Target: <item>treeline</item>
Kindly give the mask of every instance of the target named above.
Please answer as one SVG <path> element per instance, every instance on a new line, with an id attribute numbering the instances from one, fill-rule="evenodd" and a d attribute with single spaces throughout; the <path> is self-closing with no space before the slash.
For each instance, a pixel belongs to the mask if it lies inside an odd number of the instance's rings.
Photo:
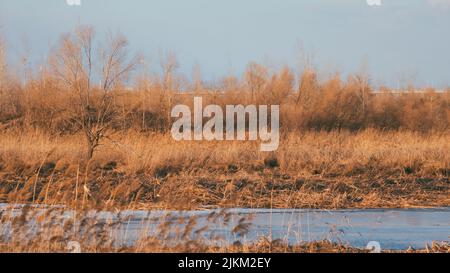
<path id="1" fill-rule="evenodd" d="M 417 92 L 413 87 L 398 93 L 385 88 L 374 92 L 367 75 L 359 74 L 343 79 L 337 74 L 325 80 L 319 80 L 317 72 L 309 67 L 298 73 L 286 66 L 275 72 L 258 63 L 251 63 L 240 77 L 228 76 L 213 84 L 205 84 L 197 74 L 191 82 L 176 72 L 177 63 L 173 55 L 164 59 L 160 75 L 148 75 L 135 70 L 136 58 L 125 63 L 126 40 L 122 37 L 111 41 L 109 60 L 103 56 L 97 60 L 90 55 L 93 32 L 89 27 L 62 38 L 59 47 L 53 52 L 48 65 L 43 65 L 41 69 L 25 81 L 10 71 L 4 61 L 5 51 L 1 49 L 0 62 L 0 129 L 5 130 L 39 128 L 54 134 L 71 134 L 97 123 L 108 124 L 109 129 L 120 130 L 134 130 L 146 132 L 170 130 L 171 123 L 170 110 L 176 104 L 192 104 L 194 95 L 202 95 L 204 104 L 279 104 L 281 112 L 280 120 L 282 130 L 333 130 L 337 129 L 358 130 L 366 128 L 376 128 L 384 130 L 443 131 L 449 129 L 450 111 L 449 91 L 436 92 L 431 88 Z M 90 75 L 92 66 L 98 66 L 109 73 L 99 85 L 93 84 L 95 75 Z M 130 83 L 129 76 L 134 69 L 135 79 Z"/>
<path id="2" fill-rule="evenodd" d="M 115 117 L 112 127 L 117 130 L 134 129 L 140 131 L 167 131 L 171 125 L 170 111 L 173 105 L 181 103 L 191 105 L 195 94 L 202 96 L 205 104 L 217 104 L 223 106 L 229 104 L 280 104 L 281 117 L 280 121 L 282 130 L 325 130 L 342 129 L 357 130 L 367 128 L 377 128 L 385 130 L 404 129 L 425 132 L 432 130 L 445 130 L 449 128 L 450 108 L 449 92 L 439 93 L 429 90 L 421 93 L 413 92 L 395 93 L 388 90 L 374 93 L 368 85 L 362 88 L 353 77 L 344 82 L 337 77 L 322 83 L 317 82 L 307 87 L 302 81 L 299 89 L 289 82 L 273 77 L 263 89 L 252 95 L 250 87 L 243 83 L 239 86 L 210 89 L 204 89 L 200 92 L 181 93 L 174 91 L 167 91 L 156 83 L 133 90 L 115 90 L 114 102 L 111 110 Z M 65 90 L 58 88 L 58 84 L 49 79 L 42 81 L 31 81 L 24 86 L 12 85 L 2 89 L 0 100 L 0 122 L 3 129 L 15 129 L 40 128 L 56 134 L 72 133 L 80 129 L 80 125 L 76 122 L 75 112 L 69 110 L 75 103 Z M 283 83 L 283 89 L 277 89 L 276 85 Z M 96 111 L 94 107 L 89 111 Z M 91 100 L 96 99 L 95 94 Z"/>

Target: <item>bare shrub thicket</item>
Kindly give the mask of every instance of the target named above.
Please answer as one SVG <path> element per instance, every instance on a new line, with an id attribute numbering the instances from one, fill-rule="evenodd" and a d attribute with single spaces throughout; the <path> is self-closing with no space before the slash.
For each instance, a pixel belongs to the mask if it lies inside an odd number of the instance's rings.
<path id="1" fill-rule="evenodd" d="M 310 67 L 299 73 L 288 67 L 283 67 L 277 71 L 261 64 L 251 62 L 241 77 L 227 76 L 212 85 L 201 81 L 199 71 L 195 72 L 194 81 L 190 83 L 177 73 L 178 62 L 172 53 L 161 58 L 160 74 L 145 74 L 131 82 L 125 80 L 138 62 L 137 58 L 127 59 L 126 40 L 121 36 L 111 36 L 102 47 L 94 48 L 94 30 L 89 27 L 80 27 L 73 33 L 62 37 L 59 45 L 50 55 L 50 63 L 20 86 L 2 76 L 0 120 L 1 127 L 13 129 L 39 128 L 54 134 L 72 134 L 80 130 L 87 138 L 89 158 L 108 129 L 167 132 L 171 125 L 170 110 L 172 106 L 179 103 L 192 104 L 194 95 L 203 95 L 204 103 L 227 104 L 281 104 L 281 128 L 285 131 L 312 130 L 358 130 L 368 128 L 387 130 L 408 130 L 424 132 L 448 130 L 450 111 L 449 92 L 437 92 L 431 89 L 419 92 L 408 90 L 394 92 L 387 88 L 374 91 L 367 74 L 361 73 L 343 79 L 338 73 L 327 79 L 320 78 L 317 71 Z M 2 75 L 6 67 L 2 65 Z"/>

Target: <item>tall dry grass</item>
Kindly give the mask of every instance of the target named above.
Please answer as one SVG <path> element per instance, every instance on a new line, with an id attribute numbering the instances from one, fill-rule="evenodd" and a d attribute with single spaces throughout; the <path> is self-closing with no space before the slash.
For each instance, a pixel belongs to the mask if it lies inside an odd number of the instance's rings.
<path id="1" fill-rule="evenodd" d="M 13 133 L 3 134 L 0 141 L 0 177 L 2 184 L 0 199 L 5 202 L 85 205 L 138 208 L 144 207 L 181 208 L 197 208 L 205 206 L 281 207 L 312 207 L 321 208 L 366 207 L 404 207 L 450 205 L 448 179 L 450 160 L 448 153 L 450 140 L 448 133 L 424 134 L 410 131 L 386 132 L 371 129 L 356 133 L 341 131 L 326 132 L 288 133 L 284 135 L 278 151 L 270 154 L 259 152 L 258 143 L 246 142 L 175 142 L 169 135 L 156 133 L 148 136 L 138 132 L 129 132 L 115 135 L 108 139 L 86 166 L 82 152 L 84 145 L 82 138 L 75 136 L 53 136 L 37 131 L 20 136 Z"/>
<path id="2" fill-rule="evenodd" d="M 283 137 L 278 150 L 269 154 L 259 150 L 256 142 L 235 141 L 229 142 L 213 142 L 203 141 L 177 142 L 168 135 L 158 133 L 147 135 L 131 131 L 121 134 L 117 134 L 107 140 L 94 158 L 93 164 L 105 164 L 111 161 L 117 162 L 123 171 L 130 173 L 143 172 L 154 174 L 158 169 L 166 167 L 176 170 L 208 167 L 215 168 L 222 166 L 235 165 L 244 168 L 249 168 L 263 164 L 266 159 L 275 158 L 281 172 L 306 175 L 350 175 L 361 172 L 365 174 L 389 171 L 394 172 L 404 172 L 404 168 L 419 175 L 433 175 L 440 171 L 444 172 L 449 167 L 450 159 L 448 151 L 450 147 L 450 136 L 446 133 L 423 134 L 409 131 L 390 131 L 386 132 L 370 129 L 355 133 L 347 131 L 288 133 Z M 83 141 L 78 135 L 62 136 L 52 136 L 40 131 L 34 131 L 19 135 L 12 133 L 2 133 L 0 141 L 0 153 L 3 170 L 16 165 L 38 165 L 42 160 L 58 162 L 64 165 L 82 161 Z"/>

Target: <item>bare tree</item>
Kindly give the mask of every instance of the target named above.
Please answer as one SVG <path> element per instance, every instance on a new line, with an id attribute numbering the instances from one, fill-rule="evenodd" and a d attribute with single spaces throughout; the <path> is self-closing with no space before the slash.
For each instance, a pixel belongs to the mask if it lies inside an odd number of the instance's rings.
<path id="1" fill-rule="evenodd" d="M 369 98 L 370 92 L 369 78 L 367 74 L 359 74 L 355 76 L 355 79 L 357 83 L 358 88 L 357 92 L 357 96 L 360 104 L 361 109 L 361 113 L 364 117 L 367 111 L 367 106 Z"/>
<path id="2" fill-rule="evenodd" d="M 5 50 L 3 42 L 1 38 L 0 39 L 0 91 L 1 93 L 4 85 L 5 76 L 6 72 L 6 63 Z"/>
<path id="3" fill-rule="evenodd" d="M 95 36 L 94 28 L 87 26 L 77 27 L 75 34 L 67 34 L 62 37 L 60 44 L 50 62 L 54 73 L 61 81 L 68 91 L 71 100 L 69 110 L 73 115 L 73 119 L 80 127 L 86 136 L 87 144 L 87 158 L 90 159 L 111 126 L 117 114 L 113 104 L 116 93 L 131 72 L 139 62 L 138 56 L 128 59 L 127 41 L 122 35 L 108 35 L 107 46 L 96 50 L 93 45 Z M 92 85 L 93 79 L 100 80 L 100 86 L 96 87 Z"/>
<path id="4" fill-rule="evenodd" d="M 160 64 L 162 71 L 162 95 L 160 98 L 160 103 L 162 107 L 162 111 L 167 113 L 166 120 L 167 120 L 166 125 L 166 129 L 170 128 L 171 113 L 170 109 L 172 104 L 174 90 L 178 87 L 177 86 L 175 75 L 176 71 L 179 67 L 179 64 L 177 60 L 176 56 L 173 52 L 169 52 L 161 56 Z"/>
<path id="5" fill-rule="evenodd" d="M 370 82 L 368 70 L 368 62 L 367 60 L 363 60 L 362 65 L 361 63 L 360 71 L 355 77 L 356 82 L 358 87 L 357 94 L 361 107 L 361 112 L 364 117 L 366 115 L 368 100 L 369 100 L 370 86 Z"/>
<path id="6" fill-rule="evenodd" d="M 270 95 L 271 103 L 277 104 L 279 105 L 286 101 L 287 98 L 292 94 L 294 85 L 295 77 L 289 67 L 285 66 L 278 73 L 274 73 L 270 79 L 267 84 L 267 94 Z"/>
<path id="7" fill-rule="evenodd" d="M 163 92 L 167 94 L 168 93 L 172 92 L 175 87 L 175 82 L 174 75 L 179 66 L 176 56 L 173 52 L 169 52 L 161 56 L 160 64 L 163 74 L 163 83 L 162 81 Z"/>
<path id="8" fill-rule="evenodd" d="M 4 98 L 3 89 L 5 85 L 5 81 L 6 75 L 5 77 L 6 71 L 5 51 L 4 45 L 3 47 L 3 42 L 0 36 L 0 109 L 3 109 L 4 105 Z"/>
<path id="9" fill-rule="evenodd" d="M 305 107 L 309 107 L 312 99 L 316 94 L 319 88 L 319 85 L 316 72 L 311 68 L 306 68 L 302 73 L 300 76 L 299 84 L 298 89 L 298 93 L 296 101 L 297 104 L 300 104 Z"/>
<path id="10" fill-rule="evenodd" d="M 261 94 L 258 94 L 262 91 L 266 84 L 268 79 L 268 73 L 267 69 L 263 66 L 257 63 L 253 62 L 251 62 L 247 67 L 245 74 L 245 78 L 251 93 L 251 100 L 254 101 L 257 96 Z"/>
<path id="11" fill-rule="evenodd" d="M 198 94 L 202 92 L 203 90 L 201 73 L 201 69 L 199 64 L 196 64 L 193 69 L 192 77 L 193 79 L 193 84 L 192 88 L 195 94 Z"/>

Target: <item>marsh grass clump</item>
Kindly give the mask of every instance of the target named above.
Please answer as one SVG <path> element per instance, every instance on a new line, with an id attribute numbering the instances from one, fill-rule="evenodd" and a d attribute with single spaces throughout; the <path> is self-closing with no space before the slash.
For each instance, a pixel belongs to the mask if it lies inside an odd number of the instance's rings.
<path id="1" fill-rule="evenodd" d="M 273 168 L 271 169 L 279 167 L 279 163 L 278 159 L 274 156 L 271 156 L 264 159 L 264 165 L 268 168 Z"/>

